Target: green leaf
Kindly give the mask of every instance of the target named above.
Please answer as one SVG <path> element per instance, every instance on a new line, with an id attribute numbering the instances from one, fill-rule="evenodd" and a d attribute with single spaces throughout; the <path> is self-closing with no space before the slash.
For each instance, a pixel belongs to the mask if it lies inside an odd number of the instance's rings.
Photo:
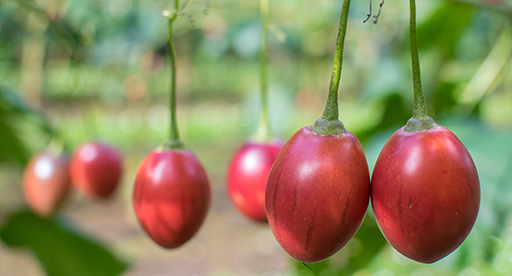
<path id="1" fill-rule="evenodd" d="M 39 217 L 30 212 L 19 212 L 12 215 L 6 219 L 6 223 L 0 228 L 0 237 L 6 245 L 13 247 L 18 247 L 30 249 L 37 256 L 49 276 L 106 276 L 119 275 L 125 270 L 127 266 L 106 249 L 97 243 L 82 236 L 55 219 L 47 219 Z"/>
<path id="2" fill-rule="evenodd" d="M 23 167 L 28 161 L 28 155 L 27 151 L 20 141 L 11 125 L 5 120 L 6 118 L 5 114 L 0 109 L 0 161 L 9 161 L 13 160 L 21 166 Z"/>
<path id="3" fill-rule="evenodd" d="M 18 96 L 6 88 L 0 87 L 0 161 L 9 161 L 13 160 L 23 167 L 28 161 L 28 152 L 21 142 L 11 121 L 13 115 L 18 116 L 20 113 L 23 114 L 27 113 L 28 111 L 20 100 Z"/>

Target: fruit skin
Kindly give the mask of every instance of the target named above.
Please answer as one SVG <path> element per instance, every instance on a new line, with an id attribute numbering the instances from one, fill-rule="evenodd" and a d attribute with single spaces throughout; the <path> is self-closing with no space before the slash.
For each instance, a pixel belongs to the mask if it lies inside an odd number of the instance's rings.
<path id="1" fill-rule="evenodd" d="M 367 163 L 362 147 L 356 137 L 351 133 L 347 131 L 341 136 L 318 136 L 308 127 L 304 127 L 293 135 L 280 152 L 271 170 L 268 180 L 266 192 L 266 206 L 269 225 L 275 237 L 284 250 L 295 259 L 302 262 L 317 262 L 327 258 L 334 254 L 344 246 L 354 235 L 362 223 L 368 206 L 370 189 L 370 181 Z"/>
<path id="2" fill-rule="evenodd" d="M 465 239 L 472 229 L 478 213 L 480 200 L 480 187 L 476 168 L 470 155 L 460 140 L 447 128 L 439 127 L 420 132 L 404 132 L 400 129 L 391 136 L 378 157 L 372 177 L 372 206 L 378 224 L 385 237 L 394 248 L 407 257 L 422 263 L 432 263 L 446 256 L 456 249 Z"/>
<path id="3" fill-rule="evenodd" d="M 264 142 L 248 141 L 236 152 L 230 165 L 228 172 L 228 193 L 233 204 L 242 214 L 251 219 L 260 222 L 267 222 L 265 207 L 265 192 L 268 176 L 271 168 L 276 158 L 284 144 L 281 140 Z"/>
<path id="4" fill-rule="evenodd" d="M 28 204 L 33 211 L 41 216 L 51 216 L 59 209 L 69 195 L 71 188 L 71 181 L 69 173 L 69 157 L 66 155 L 55 155 L 49 152 L 43 152 L 31 159 L 24 171 L 22 180 L 24 196 Z"/>
<path id="5" fill-rule="evenodd" d="M 76 188 L 88 196 L 95 198 L 105 199 L 111 197 L 118 186 L 122 177 L 123 171 L 123 159 L 117 150 L 110 145 L 98 142 L 89 142 L 82 145 L 75 150 L 72 156 L 71 163 L 71 175 L 72 181 Z"/>
<path id="6" fill-rule="evenodd" d="M 197 232 L 206 217 L 211 202 L 211 187 L 206 173 L 199 161 L 191 150 L 166 150 L 156 149 L 149 154 L 140 165 L 136 175 L 133 199 L 133 205 L 136 216 L 140 224 L 145 231 L 156 243 L 165 248 L 175 248 L 185 243 Z"/>

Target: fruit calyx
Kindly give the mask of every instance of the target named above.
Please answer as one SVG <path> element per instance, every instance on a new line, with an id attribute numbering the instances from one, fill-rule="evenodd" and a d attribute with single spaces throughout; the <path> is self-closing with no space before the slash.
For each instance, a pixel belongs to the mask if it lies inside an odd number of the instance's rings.
<path id="1" fill-rule="evenodd" d="M 417 118 L 411 117 L 413 118 L 409 119 L 407 123 L 403 129 L 403 132 L 420 132 L 439 127 L 431 117 L 427 116 L 426 116 L 422 118 Z"/>
<path id="2" fill-rule="evenodd" d="M 326 119 L 322 117 L 321 116 L 314 124 L 308 127 L 314 132 L 314 133 L 320 136 L 324 136 L 328 135 L 333 136 L 342 136 L 346 131 L 346 130 L 343 123 L 338 119 Z"/>
<path id="3" fill-rule="evenodd" d="M 166 142 L 161 146 L 162 149 L 166 151 L 171 150 L 175 150 L 179 149 L 184 150 L 185 148 L 184 144 L 180 141 L 182 140 L 170 140 Z"/>

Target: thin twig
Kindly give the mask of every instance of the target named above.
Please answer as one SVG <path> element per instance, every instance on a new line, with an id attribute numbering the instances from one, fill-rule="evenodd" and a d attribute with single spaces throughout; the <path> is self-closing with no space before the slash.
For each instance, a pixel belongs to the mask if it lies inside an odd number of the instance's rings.
<path id="1" fill-rule="evenodd" d="M 369 13 L 367 14 L 367 18 L 362 22 L 365 23 L 371 18 L 372 12 L 372 0 L 370 0 L 369 3 Z"/>
<path id="2" fill-rule="evenodd" d="M 373 23 L 376 24 L 377 24 L 379 18 L 381 14 L 382 8 L 385 1 L 386 0 L 382 0 L 382 1 L 379 6 L 379 10 L 377 15 L 373 16 L 374 20 L 375 19 Z"/>
<path id="3" fill-rule="evenodd" d="M 306 264 L 307 263 L 302 262 L 303 265 L 310 270 L 311 270 L 313 269 Z"/>
<path id="4" fill-rule="evenodd" d="M 188 4 L 189 4 L 190 0 L 186 0 L 182 2 L 179 9 L 179 12 L 181 12 L 185 9 Z"/>

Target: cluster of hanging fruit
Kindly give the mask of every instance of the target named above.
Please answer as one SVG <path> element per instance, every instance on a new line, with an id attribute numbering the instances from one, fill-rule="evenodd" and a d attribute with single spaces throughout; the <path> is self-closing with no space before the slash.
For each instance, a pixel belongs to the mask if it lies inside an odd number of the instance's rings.
<path id="1" fill-rule="evenodd" d="M 350 0 L 344 0 L 336 46 L 334 66 L 327 103 L 323 116 L 312 125 L 302 128 L 284 144 L 279 140 L 272 140 L 267 120 L 267 71 L 266 64 L 269 17 L 268 0 L 261 0 L 262 23 L 261 68 L 261 94 L 262 112 L 257 133 L 237 151 L 229 167 L 227 183 L 229 196 L 233 204 L 242 214 L 255 221 L 268 223 L 278 242 L 289 255 L 302 262 L 318 262 L 336 253 L 352 238 L 362 223 L 371 197 L 373 210 L 379 227 L 390 244 L 407 257 L 420 262 L 432 263 L 448 255 L 464 241 L 475 222 L 479 207 L 480 191 L 477 171 L 469 153 L 457 137 L 447 129 L 438 125 L 427 115 L 420 79 L 415 20 L 415 1 L 410 0 L 411 17 L 410 26 L 414 89 L 414 102 L 413 117 L 389 139 L 378 158 L 371 181 L 365 155 L 357 138 L 347 130 L 338 118 L 338 93 Z M 171 94 L 171 140 L 150 154 L 142 163 L 137 173 L 134 194 L 134 208 L 140 223 L 152 239 L 163 247 L 174 248 L 184 243 L 196 233 L 205 218 L 209 205 L 211 193 L 207 176 L 198 160 L 190 150 L 185 149 L 179 139 L 175 114 L 175 66 L 172 42 L 172 25 L 178 12 L 169 13 L 169 33 L 172 71 Z"/>
<path id="2" fill-rule="evenodd" d="M 266 189 L 266 211 L 270 227 L 278 242 L 289 255 L 302 262 L 317 262 L 329 257 L 341 249 L 356 233 L 365 215 L 370 197 L 375 217 L 384 236 L 395 249 L 407 257 L 419 262 L 430 263 L 437 261 L 454 251 L 465 239 L 471 230 L 478 214 L 480 199 L 479 181 L 476 169 L 469 153 L 459 139 L 449 130 L 436 124 L 427 114 L 421 86 L 415 22 L 415 0 L 410 0 L 410 33 L 414 91 L 413 117 L 389 139 L 378 157 L 371 180 L 363 150 L 356 137 L 346 130 L 338 118 L 337 94 L 340 77 L 350 0 L 345 0 L 343 5 L 336 47 L 334 66 L 328 100 L 323 116 L 312 125 L 299 130 L 286 144 L 278 156 L 269 174 Z"/>
<path id="3" fill-rule="evenodd" d="M 341 249 L 356 233 L 365 217 L 370 199 L 378 226 L 390 244 L 404 255 L 419 262 L 432 263 L 448 255 L 463 242 L 471 230 L 479 210 L 480 192 L 478 175 L 470 155 L 459 139 L 449 130 L 436 124 L 427 114 L 421 86 L 415 23 L 415 0 L 410 0 L 410 33 L 414 91 L 413 117 L 391 136 L 379 155 L 371 180 L 364 152 L 357 138 L 347 130 L 338 118 L 338 94 L 350 0 L 344 0 L 336 45 L 334 64 L 326 107 L 322 116 L 312 125 L 300 129 L 285 143 L 270 136 L 267 106 L 267 42 L 269 19 L 269 0 L 260 0 L 263 26 L 261 52 L 261 94 L 262 112 L 257 133 L 237 151 L 229 167 L 227 182 L 228 193 L 233 204 L 242 214 L 255 221 L 268 223 L 277 241 L 290 256 L 302 262 L 318 262 L 331 256 Z M 179 14 L 179 1 L 175 0 L 174 12 L 167 12 L 171 69 L 170 105 L 171 115 L 169 140 L 153 151 L 142 161 L 136 174 L 133 196 L 133 206 L 138 221 L 147 234 L 159 245 L 166 248 L 176 248 L 192 238 L 201 226 L 207 214 L 211 199 L 211 189 L 208 177 L 198 158 L 180 140 L 176 116 L 176 68 L 172 26 Z M 24 180 L 25 195 L 32 208 L 41 214 L 50 214 L 60 205 L 68 193 L 71 182 L 88 196 L 105 198 L 112 194 L 121 176 L 122 168 L 120 155 L 106 144 L 88 143 L 76 150 L 71 161 L 71 171 L 68 157 L 47 152 L 36 157 L 26 169 Z"/>
<path id="4" fill-rule="evenodd" d="M 23 191 L 27 202 L 33 211 L 42 216 L 52 216 L 68 198 L 73 186 L 78 190 L 90 198 L 107 199 L 111 197 L 121 181 L 123 170 L 123 159 L 119 152 L 109 144 L 98 142 L 87 142 L 77 148 L 70 158 L 62 148 L 51 146 L 45 151 L 32 158 L 25 169 L 23 176 Z"/>

